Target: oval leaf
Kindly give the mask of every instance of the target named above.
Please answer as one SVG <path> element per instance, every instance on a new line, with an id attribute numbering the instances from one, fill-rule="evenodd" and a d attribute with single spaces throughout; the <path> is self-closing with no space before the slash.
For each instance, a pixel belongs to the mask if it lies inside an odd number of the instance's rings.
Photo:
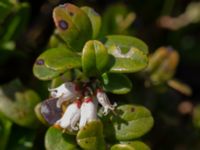
<path id="1" fill-rule="evenodd" d="M 100 30 L 101 24 L 101 16 L 92 8 L 85 6 L 86 7 L 81 7 L 81 8 L 88 16 L 91 22 L 93 31 L 93 38 L 96 38 L 97 37 Z"/>
<path id="2" fill-rule="evenodd" d="M 148 62 L 148 60 L 147 55 L 143 53 L 143 52 L 136 48 L 134 48 L 132 47 L 128 52 L 124 53 L 121 51 L 120 47 L 113 45 L 108 48 L 109 55 L 110 53 L 114 58 L 114 62 L 110 59 L 113 62 L 109 62 L 113 64 L 111 68 L 110 67 L 110 72 L 119 73 L 129 73 L 136 72 L 143 69 L 147 66 Z"/>
<path id="3" fill-rule="evenodd" d="M 76 144 L 75 138 L 74 136 L 62 133 L 62 131 L 56 128 L 50 127 L 47 132 L 45 136 L 45 144 L 46 150 L 78 150 L 78 148 Z"/>
<path id="4" fill-rule="evenodd" d="M 103 86 L 105 90 L 114 94 L 125 94 L 129 92 L 130 92 L 131 88 L 132 88 L 132 84 L 128 77 L 122 74 L 120 74 L 106 73 L 102 75 L 103 81 Z"/>
<path id="5" fill-rule="evenodd" d="M 124 141 L 135 139 L 140 137 L 147 133 L 152 127 L 153 125 L 153 118 L 151 115 L 150 111 L 144 107 L 140 106 L 130 105 L 121 105 L 123 106 L 119 106 L 116 110 L 116 116 L 112 116 L 102 117 L 104 124 L 107 128 L 105 128 L 105 133 L 108 138 L 115 137 L 117 140 Z"/>
<path id="6" fill-rule="evenodd" d="M 124 143 L 118 144 L 116 144 L 111 147 L 111 150 L 150 150 L 150 149 L 147 145 L 140 141 L 135 141 L 131 142 Z"/>
<path id="7" fill-rule="evenodd" d="M 40 103 L 40 99 L 38 95 L 34 91 L 26 89 L 23 89 L 23 88 L 18 80 L 15 80 L 10 83 L 6 85 L 1 87 L 0 92 L 0 99 L 1 97 L 0 106 L 0 111 L 8 118 L 17 124 L 23 126 L 31 128 L 35 128 L 38 121 L 36 117 L 34 112 L 34 108 L 39 101 Z M 33 125 L 34 123 L 34 127 Z"/>
<path id="8" fill-rule="evenodd" d="M 103 126 L 101 122 L 99 121 L 92 121 L 82 128 L 80 130 L 77 135 L 77 141 L 81 148 L 89 150 L 105 150 L 105 144 L 103 134 Z"/>
<path id="9" fill-rule="evenodd" d="M 59 71 L 56 71 L 52 69 L 46 67 L 44 64 L 42 59 L 37 59 L 34 65 L 33 69 L 34 77 L 35 75 L 38 79 L 43 80 L 50 80 L 58 76 L 60 73 Z"/>
<path id="10" fill-rule="evenodd" d="M 82 50 L 82 47 L 86 41 L 92 37 L 92 26 L 89 18 L 85 12 L 73 4 L 67 3 L 66 4 L 60 5 L 54 8 L 53 13 L 53 18 L 59 34 L 63 39 L 69 46 L 74 48 L 75 50 L 80 51 Z"/>
<path id="11" fill-rule="evenodd" d="M 86 75 L 91 76 L 96 76 L 105 72 L 108 67 L 109 56 L 107 50 L 101 42 L 94 40 L 89 40 L 85 45 L 83 49 L 82 56 L 82 63 L 83 71 Z"/>
<path id="12" fill-rule="evenodd" d="M 40 55 L 38 59 L 40 60 L 44 60 L 45 65 L 49 68 L 60 72 L 63 72 L 69 69 L 81 67 L 81 57 L 77 54 L 68 50 L 69 49 L 63 48 L 54 48 L 46 51 L 42 54 Z"/>
<path id="13" fill-rule="evenodd" d="M 131 48 L 133 48 L 137 49 L 141 51 L 145 54 L 148 54 L 148 46 L 141 40 L 137 38 L 131 36 L 121 35 L 109 35 L 111 36 L 106 36 L 106 40 L 105 43 L 106 47 L 109 47 L 114 46 L 120 48 L 120 49 L 123 53 L 127 53 Z"/>
<path id="14" fill-rule="evenodd" d="M 81 57 L 77 54 L 67 49 L 62 47 L 58 48 L 53 48 L 46 51 L 39 56 L 36 61 L 33 68 L 34 75 L 39 78 L 44 80 L 48 80 L 53 78 L 66 71 L 70 69 L 75 68 L 81 67 Z"/>

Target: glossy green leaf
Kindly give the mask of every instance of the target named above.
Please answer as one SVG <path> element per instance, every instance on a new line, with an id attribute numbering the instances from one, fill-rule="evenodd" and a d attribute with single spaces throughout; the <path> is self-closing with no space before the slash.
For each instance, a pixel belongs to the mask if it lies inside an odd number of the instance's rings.
<path id="1" fill-rule="evenodd" d="M 17 124 L 23 126 L 31 128 L 33 128 L 37 127 L 37 119 L 34 112 L 34 108 L 36 105 L 40 100 L 39 96 L 32 90 L 23 88 L 18 80 L 15 80 L 1 87 L 0 90 L 0 111 L 8 118 Z"/>
<path id="2" fill-rule="evenodd" d="M 46 67 L 43 63 L 38 63 L 39 61 L 37 60 L 34 65 L 33 69 L 34 77 L 35 75 L 38 79 L 43 80 L 50 80 L 58 76 L 60 73 L 59 71 L 56 71 L 52 69 Z M 42 60 L 40 61 L 42 62 Z"/>
<path id="3" fill-rule="evenodd" d="M 120 74 L 106 73 L 102 75 L 103 81 L 103 86 L 105 90 L 114 94 L 125 94 L 129 92 L 130 92 L 131 88 L 132 88 L 132 84 L 128 77 L 122 74 Z"/>
<path id="4" fill-rule="evenodd" d="M 145 54 L 148 54 L 148 46 L 141 40 L 135 37 L 123 35 L 108 35 L 110 36 L 106 36 L 106 40 L 105 43 L 106 47 L 112 47 L 114 46 L 121 50 L 122 53 L 127 53 L 132 48 L 137 49 L 141 51 Z"/>
<path id="5" fill-rule="evenodd" d="M 93 8 L 85 6 L 86 7 L 81 7 L 81 8 L 88 16 L 91 22 L 93 31 L 93 38 L 96 38 L 97 37 L 101 27 L 101 17 Z"/>
<path id="6" fill-rule="evenodd" d="M 39 60 L 44 60 L 44 64 L 49 68 L 60 72 L 63 72 L 70 69 L 75 68 L 81 67 L 81 57 L 77 54 L 68 50 L 67 48 L 52 48 L 54 49 L 50 49 L 41 54 L 36 61 Z"/>
<path id="7" fill-rule="evenodd" d="M 77 54 L 71 51 L 70 51 L 66 48 L 61 47 L 59 48 L 53 48 L 46 51 L 39 56 L 36 61 L 33 68 L 34 75 L 40 79 L 45 80 L 49 80 L 70 69 L 77 68 L 81 67 L 81 57 Z"/>
<path id="8" fill-rule="evenodd" d="M 111 150 L 150 150 L 150 149 L 147 145 L 140 141 L 132 141 L 134 142 L 129 142 L 118 144 L 113 145 L 111 148 Z"/>
<path id="9" fill-rule="evenodd" d="M 49 40 L 48 47 L 51 48 L 55 48 L 62 47 L 66 48 L 67 46 L 67 45 L 58 34 L 56 29 L 54 32 L 54 35 L 53 33 Z"/>
<path id="10" fill-rule="evenodd" d="M 84 43 L 92 37 L 92 26 L 89 18 L 85 12 L 73 4 L 67 3 L 66 4 L 60 5 L 54 8 L 53 13 L 53 18 L 59 34 L 62 38 L 67 44 L 68 46 L 74 48 L 71 50 L 74 50 L 81 51 L 84 44 Z"/>
<path id="11" fill-rule="evenodd" d="M 85 45 L 83 49 L 82 56 L 82 65 L 83 71 L 86 75 L 90 76 L 94 76 L 99 75 L 106 71 L 108 67 L 109 57 L 107 50 L 101 42 L 94 40 L 89 40 Z"/>
<path id="12" fill-rule="evenodd" d="M 121 105 L 123 106 L 119 106 L 116 110 L 116 114 L 114 117 L 113 115 L 102 117 L 102 120 L 104 124 L 107 128 L 105 128 L 105 133 L 107 138 L 110 139 L 112 136 L 112 138 L 117 140 L 124 141 L 135 139 L 140 137 L 147 133 L 152 127 L 154 122 L 153 119 L 153 118 L 149 110 L 142 106 L 128 105 Z"/>
<path id="13" fill-rule="evenodd" d="M 110 63 L 111 69 L 110 67 L 110 72 L 117 73 L 130 73 L 139 71 L 143 69 L 147 66 L 148 62 L 148 60 L 147 55 L 143 53 L 143 52 L 136 48 L 131 48 L 128 52 L 124 53 L 121 51 L 120 47 L 114 46 L 115 45 L 108 47 L 108 51 L 114 58 L 110 59 Z"/>
<path id="14" fill-rule="evenodd" d="M 47 132 L 45 136 L 45 146 L 46 150 L 78 150 L 79 148 L 77 146 L 75 139 L 75 137 L 71 135 L 65 134 L 67 133 L 62 133 L 62 131 L 56 128 L 50 127 Z"/>
<path id="15" fill-rule="evenodd" d="M 105 144 L 103 134 L 103 123 L 102 125 L 101 121 L 93 121 L 87 124 L 87 125 L 80 129 L 77 135 L 77 141 L 81 148 L 85 149 L 86 150 L 105 150 Z"/>
<path id="16" fill-rule="evenodd" d="M 12 122 L 6 118 L 0 113 L 0 148 L 1 150 L 5 150 L 7 144 L 11 129 L 12 125 Z"/>

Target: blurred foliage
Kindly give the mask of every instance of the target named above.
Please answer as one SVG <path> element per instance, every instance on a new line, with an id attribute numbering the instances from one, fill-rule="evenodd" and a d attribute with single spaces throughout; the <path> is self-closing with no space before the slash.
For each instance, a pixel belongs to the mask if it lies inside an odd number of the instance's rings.
<path id="1" fill-rule="evenodd" d="M 199 150 L 200 126 L 199 91 L 200 87 L 199 72 L 200 63 L 199 38 L 199 2 L 194 0 L 184 1 L 167 0 L 163 1 L 156 0 L 130 1 L 121 1 L 90 0 L 86 1 L 81 0 L 69 1 L 82 8 L 75 9 L 66 16 L 63 9 L 58 9 L 59 16 L 64 15 L 64 21 L 69 22 L 70 30 L 64 33 L 57 23 L 55 29 L 53 24 L 52 11 L 56 5 L 67 2 L 63 0 L 45 0 L 36 2 L 32 0 L 0 0 L 0 6 L 0 123 L 0 150 L 11 150 L 48 149 L 46 150 L 79 149 L 91 147 L 95 149 L 128 150 L 146 150 L 150 149 L 157 150 L 167 150 L 171 149 L 180 150 Z M 64 81 L 76 78 L 86 81 L 87 77 L 78 69 L 83 66 L 84 73 L 91 77 L 98 76 L 108 94 L 111 101 L 116 101 L 119 105 L 117 111 L 119 118 L 114 117 L 110 114 L 105 117 L 101 117 L 102 123 L 97 121 L 89 124 L 86 131 L 80 130 L 77 137 L 62 132 L 58 129 L 51 127 L 43 120 L 43 124 L 35 117 L 42 117 L 38 112 L 40 100 L 48 97 L 47 87 L 56 87 Z M 124 74 L 124 73 L 144 70 L 134 74 Z M 134 111 L 129 114 L 125 113 L 132 110 L 128 107 L 134 107 Z M 151 131 L 144 135 L 153 126 L 152 115 L 155 123 Z M 118 129 L 117 124 L 122 121 L 122 128 Z M 78 55 L 85 47 L 83 56 Z M 40 81 L 34 77 L 33 73 L 38 78 L 45 81 Z M 57 12 L 53 18 L 56 23 Z M 69 15 L 77 12 L 77 16 Z M 89 62 L 83 58 L 91 58 Z M 150 54 L 146 53 L 149 46 Z M 105 65 L 109 59 L 109 66 Z M 109 50 L 105 53 L 104 47 Z M 64 22 L 62 27 L 66 27 Z M 134 133 L 129 135 L 124 133 Z M 123 34 L 123 36 L 116 35 Z"/>

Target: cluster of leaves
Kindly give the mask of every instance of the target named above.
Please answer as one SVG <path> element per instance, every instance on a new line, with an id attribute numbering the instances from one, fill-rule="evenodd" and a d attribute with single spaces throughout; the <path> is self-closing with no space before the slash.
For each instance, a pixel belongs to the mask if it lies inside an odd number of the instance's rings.
<path id="1" fill-rule="evenodd" d="M 100 39 L 97 37 L 101 26 L 101 17 L 91 7 L 84 7 L 78 8 L 77 6 L 70 4 L 65 4 L 56 7 L 53 11 L 53 16 L 56 27 L 54 34 L 49 41 L 50 48 L 40 55 L 35 62 L 33 69 L 34 75 L 41 80 L 52 80 L 52 85 L 54 86 L 58 85 L 63 81 L 59 79 L 67 76 L 70 81 L 69 73 L 72 77 L 71 79 L 81 80 L 95 78 L 100 80 L 105 91 L 115 94 L 125 94 L 131 91 L 132 83 L 130 80 L 124 73 L 131 73 L 139 71 L 143 69 L 147 66 L 148 60 L 147 56 L 148 50 L 147 45 L 143 42 L 135 37 L 120 35 L 110 35 Z M 114 150 L 123 148 L 126 149 L 150 149 L 140 141 L 131 141 L 140 137 L 150 130 L 153 124 L 153 119 L 150 112 L 144 106 L 127 105 L 123 102 L 120 102 L 124 105 L 119 106 L 116 111 L 116 116 L 110 115 L 105 117 L 100 115 L 101 117 L 101 121 L 94 121 L 88 124 L 77 133 L 77 136 L 73 136 L 64 134 L 59 130 L 52 127 L 48 129 L 45 140 L 46 148 L 49 149 L 63 149 L 59 147 L 70 149 L 78 149 L 78 145 L 84 149 L 93 149 L 100 150 L 109 147 Z M 54 144 L 55 140 L 58 140 L 59 146 Z M 113 145 L 114 143 L 118 143 L 118 141 L 122 141 L 119 144 Z M 77 74 L 73 74 L 74 70 Z M 75 138 L 78 144 L 75 143 Z M 39 109 L 37 114 L 39 115 Z"/>
<path id="2" fill-rule="evenodd" d="M 177 136 L 182 135 L 179 133 L 172 137 L 170 133 L 174 134 L 172 129 L 164 131 L 158 126 L 169 125 L 175 126 L 177 119 L 175 113 L 171 110 L 172 104 L 175 108 L 175 101 L 169 103 L 169 99 L 176 99 L 166 90 L 169 86 L 187 95 L 191 95 L 191 89 L 184 84 L 173 79 L 179 59 L 178 53 L 171 48 L 167 47 L 161 47 L 153 54 L 148 58 L 148 49 L 146 44 L 139 39 L 131 36 L 119 35 L 120 34 L 132 34 L 136 29 L 128 29 L 137 16 L 123 5 L 113 5 L 105 10 L 102 17 L 89 7 L 77 7 L 71 4 L 56 7 L 53 12 L 53 16 L 56 28 L 49 41 L 47 50 L 40 55 L 35 62 L 33 69 L 34 75 L 45 82 L 34 81 L 36 86 L 35 91 L 25 86 L 17 79 L 0 86 L 0 149 L 44 149 L 42 146 L 49 150 L 76 149 L 85 149 L 138 150 L 146 150 L 151 149 L 139 139 L 150 130 L 153 125 L 152 112 L 157 120 L 153 133 L 150 133 L 150 142 L 151 147 L 155 148 L 155 143 L 159 143 L 163 133 L 168 132 L 171 140 L 178 141 Z M 98 115 L 101 121 L 94 121 L 90 123 L 82 129 L 76 135 L 72 134 L 63 133 L 58 129 L 49 126 L 41 116 L 39 107 L 41 102 L 47 95 L 47 86 L 56 87 L 66 81 L 91 79 L 98 78 L 107 93 L 111 101 L 116 101 L 119 105 L 116 110 L 116 115 L 110 114 L 104 117 L 100 109 Z M 23 52 L 18 50 L 17 46 L 20 36 L 26 28 L 29 16 L 30 6 L 26 3 L 20 3 L 14 0 L 1 0 L 0 5 L 0 65 L 14 62 L 15 65 L 11 65 L 2 68 L 0 76 L 19 76 L 19 70 L 26 71 L 21 64 L 18 65 L 27 53 L 27 49 Z M 193 118 L 193 123 L 198 129 L 200 125 L 199 118 L 199 106 L 194 107 Z M 152 44 L 156 41 L 156 46 L 161 43 L 152 35 Z M 190 130 L 188 135 L 197 135 L 196 131 Z M 151 109 L 151 113 L 147 108 L 135 104 L 147 105 Z M 150 13 L 146 12 L 144 17 L 149 17 Z M 171 145 L 165 144 L 165 149 Z M 186 53 L 184 55 L 188 55 L 199 56 Z M 31 79 L 27 85 L 30 86 Z M 159 130 L 157 134 L 155 128 Z"/>

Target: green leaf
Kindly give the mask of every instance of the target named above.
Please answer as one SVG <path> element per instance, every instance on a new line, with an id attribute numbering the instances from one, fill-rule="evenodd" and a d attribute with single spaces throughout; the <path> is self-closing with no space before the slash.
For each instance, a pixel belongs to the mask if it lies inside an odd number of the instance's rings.
<path id="1" fill-rule="evenodd" d="M 149 110 L 142 106 L 128 105 L 121 105 L 123 106 L 119 106 L 116 110 L 116 114 L 114 117 L 113 115 L 102 117 L 102 122 L 103 120 L 105 127 L 106 125 L 105 132 L 107 138 L 116 138 L 117 140 L 124 141 L 135 139 L 140 137 L 147 133 L 152 127 L 153 125 L 153 118 Z"/>
<path id="2" fill-rule="evenodd" d="M 0 143 L 0 148 L 1 150 L 5 150 L 7 144 L 11 129 L 12 125 L 12 122 L 10 121 L 6 118 L 0 113 L 0 140 L 1 138 Z"/>
<path id="3" fill-rule="evenodd" d="M 110 59 L 110 66 L 113 66 L 110 68 L 110 72 L 117 73 L 130 73 L 139 71 L 143 69 L 147 66 L 148 62 L 148 60 L 147 55 L 146 55 L 141 51 L 135 48 L 131 48 L 127 53 L 122 53 L 120 48 L 119 47 L 113 46 L 108 48 L 108 52 L 114 57 L 114 62 L 113 59 Z"/>
<path id="4" fill-rule="evenodd" d="M 13 8 L 11 3 L 4 1 L 6 2 L 2 2 L 1 0 L 0 5 L 0 22 L 1 24 L 4 20 L 9 14 L 12 10 L 12 8 Z"/>
<path id="5" fill-rule="evenodd" d="M 54 48 L 46 51 L 42 54 L 40 55 L 38 59 L 43 59 L 45 63 L 46 66 L 51 69 L 61 72 L 63 72 L 70 69 L 75 68 L 81 67 L 81 57 L 77 54 L 68 50 L 67 48 Z"/>
<path id="6" fill-rule="evenodd" d="M 96 38 L 97 37 L 101 27 L 101 17 L 93 8 L 85 6 L 86 7 L 81 7 L 81 8 L 88 16 L 91 22 L 93 31 L 93 38 Z"/>
<path id="7" fill-rule="evenodd" d="M 196 128 L 200 128 L 200 104 L 199 103 L 196 107 L 195 105 L 192 116 L 193 123 Z"/>
<path id="8" fill-rule="evenodd" d="M 16 6 L 15 11 L 17 12 L 13 13 L 13 17 L 8 18 L 6 21 L 6 23 L 4 27 L 4 34 L 2 38 L 3 42 L 4 41 L 16 40 L 22 33 L 24 31 L 30 17 L 29 18 L 30 10 L 30 5 L 27 3 L 21 3 L 17 5 Z"/>
<path id="9" fill-rule="evenodd" d="M 111 150 L 150 150 L 150 149 L 147 145 L 140 141 L 135 141 L 131 142 L 125 142 L 127 143 L 124 142 L 120 144 L 116 144 L 111 147 Z"/>
<path id="10" fill-rule="evenodd" d="M 52 69 L 48 68 L 42 63 L 44 61 L 42 60 L 37 60 L 34 65 L 33 70 L 34 75 L 39 79 L 42 80 L 50 80 L 58 76 L 60 73 L 59 71 L 56 71 Z"/>
<path id="11" fill-rule="evenodd" d="M 148 62 L 147 54 L 148 52 L 148 48 L 146 44 L 142 41 L 136 38 L 130 36 L 116 35 L 106 36 L 106 40 L 105 44 L 108 49 L 108 53 L 111 54 L 110 59 L 110 65 L 109 63 L 110 67 L 111 65 L 110 72 L 121 73 L 130 73 L 142 70 L 143 69 L 147 66 Z"/>
<path id="12" fill-rule="evenodd" d="M 1 112 L 8 118 L 17 124 L 21 126 L 30 127 L 28 128 L 33 128 L 37 127 L 37 119 L 34 112 L 34 108 L 39 101 L 40 103 L 40 99 L 38 95 L 32 90 L 28 89 L 24 89 L 18 80 L 15 80 L 1 87 L 0 90 L 0 100 L 1 98 L 0 105 L 0 112 Z M 34 123 L 34 127 L 33 125 Z"/>
<path id="13" fill-rule="evenodd" d="M 103 81 L 103 86 L 105 90 L 114 94 L 125 94 L 129 92 L 130 92 L 130 91 L 132 87 L 132 83 L 127 76 L 126 76 L 122 74 L 121 74 L 106 73 L 102 75 Z"/>
<path id="14" fill-rule="evenodd" d="M 46 51 L 39 56 L 36 61 L 33 68 L 34 75 L 40 79 L 45 80 L 49 80 L 56 77 L 60 74 L 70 69 L 77 68 L 81 67 L 81 57 L 77 54 L 71 51 L 70 51 L 66 48 L 61 47 L 59 48 L 53 48 Z"/>
<path id="15" fill-rule="evenodd" d="M 45 146 L 46 150 L 78 150 L 78 149 L 75 138 L 74 136 L 66 134 L 67 133 L 62 133 L 62 131 L 56 128 L 52 127 L 50 127 L 47 132 L 45 136 Z"/>
<path id="16" fill-rule="evenodd" d="M 165 82 L 170 80 L 173 76 L 175 74 L 176 68 L 178 64 L 179 60 L 179 55 L 176 51 L 169 47 L 162 47 L 157 50 L 156 51 L 150 58 L 149 64 L 150 64 L 147 69 L 150 75 L 150 80 L 151 80 L 153 84 L 161 84 Z"/>
<path id="17" fill-rule="evenodd" d="M 89 40 L 85 45 L 83 49 L 82 56 L 82 65 L 83 71 L 86 75 L 91 76 L 96 76 L 101 74 L 106 71 L 108 67 L 109 57 L 107 50 L 101 42 L 94 40 Z"/>
<path id="18" fill-rule="evenodd" d="M 92 121 L 82 128 L 80 130 L 77 135 L 77 141 L 81 148 L 85 149 L 86 150 L 105 150 L 105 144 L 103 134 L 103 126 L 101 122 L 102 121 Z"/>
<path id="19" fill-rule="evenodd" d="M 120 4 L 117 3 L 117 4 L 110 5 L 103 13 L 102 22 L 102 28 L 100 33 L 102 38 L 103 37 L 106 35 L 111 34 L 124 34 L 129 33 L 129 34 L 131 33 L 127 31 L 128 27 L 132 24 L 136 17 L 137 16 L 133 13 L 135 12 L 130 12 L 126 5 Z"/>
<path id="20" fill-rule="evenodd" d="M 66 48 L 67 46 L 67 45 L 58 34 L 56 29 L 53 34 L 51 36 L 48 43 L 48 48 L 55 48 L 62 47 Z"/>
<path id="21" fill-rule="evenodd" d="M 84 43 L 92 37 L 92 26 L 89 18 L 85 12 L 73 4 L 67 3 L 66 4 L 60 5 L 54 8 L 53 13 L 53 18 L 58 31 L 58 33 L 67 44 L 68 46 L 74 48 L 71 50 L 81 51 L 84 44 Z"/>
<path id="22" fill-rule="evenodd" d="M 122 52 L 123 53 L 127 53 L 132 48 L 137 49 L 141 51 L 145 54 L 148 54 L 148 46 L 141 40 L 137 38 L 131 36 L 119 35 L 108 35 L 110 36 L 106 36 L 106 41 L 105 43 L 106 47 L 114 47 L 112 46 L 119 48 Z"/>

